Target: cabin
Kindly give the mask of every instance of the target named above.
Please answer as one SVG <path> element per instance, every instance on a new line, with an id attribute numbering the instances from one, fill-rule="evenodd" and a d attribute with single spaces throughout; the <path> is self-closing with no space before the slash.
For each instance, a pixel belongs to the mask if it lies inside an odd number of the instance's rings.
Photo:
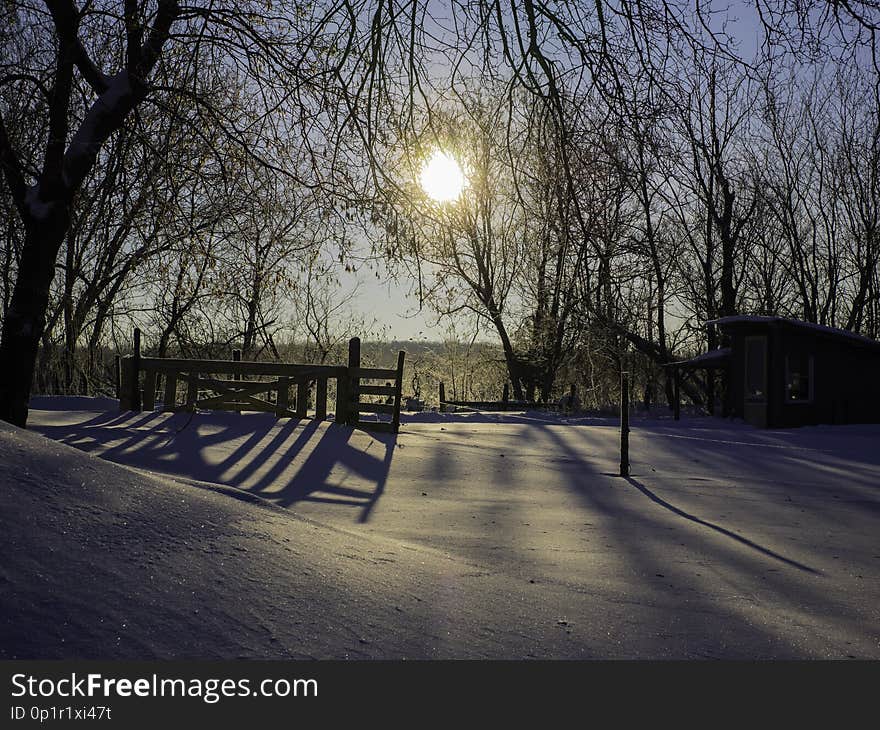
<path id="1" fill-rule="evenodd" d="M 675 363 L 675 367 L 726 370 L 728 378 L 727 408 L 729 415 L 742 418 L 757 427 L 780 428 L 822 424 L 880 423 L 880 342 L 845 330 L 781 317 L 748 315 L 724 317 L 708 323 L 717 327 L 725 346 L 687 361 Z"/>

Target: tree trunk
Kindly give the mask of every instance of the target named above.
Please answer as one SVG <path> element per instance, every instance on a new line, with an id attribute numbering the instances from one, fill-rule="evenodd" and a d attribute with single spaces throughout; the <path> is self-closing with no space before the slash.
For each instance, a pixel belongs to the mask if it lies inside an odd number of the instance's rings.
<path id="1" fill-rule="evenodd" d="M 489 306 L 491 319 L 501 340 L 509 376 L 514 393 L 514 399 L 523 401 L 522 376 L 519 364 L 505 326 L 497 307 L 492 302 Z"/>
<path id="2" fill-rule="evenodd" d="M 3 374 L 0 384 L 0 419 L 25 428 L 28 412 L 28 404 L 39 343 L 45 327 L 46 313 L 49 301 L 49 289 L 54 276 L 54 264 L 69 223 L 69 212 L 64 204 L 56 202 L 46 205 L 47 216 L 28 225 L 20 266 L 10 305 L 3 323 L 2 339 L 0 343 L 0 370 Z"/>

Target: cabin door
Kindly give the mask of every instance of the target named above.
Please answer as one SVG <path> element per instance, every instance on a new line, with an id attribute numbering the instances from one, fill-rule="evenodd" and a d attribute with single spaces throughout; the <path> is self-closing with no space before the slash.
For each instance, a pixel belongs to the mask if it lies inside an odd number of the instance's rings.
<path id="1" fill-rule="evenodd" d="M 744 404 L 743 411 L 745 421 L 762 428 L 767 426 L 767 408 L 768 404 L 767 391 L 767 336 L 750 336 L 745 338 Z"/>

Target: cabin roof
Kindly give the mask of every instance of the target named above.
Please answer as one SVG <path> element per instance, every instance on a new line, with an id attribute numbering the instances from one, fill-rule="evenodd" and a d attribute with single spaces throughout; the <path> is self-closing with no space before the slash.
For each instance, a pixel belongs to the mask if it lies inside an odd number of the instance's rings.
<path id="1" fill-rule="evenodd" d="M 820 335 L 837 339 L 851 343 L 865 346 L 880 351 L 880 342 L 865 336 L 847 330 L 789 318 L 774 316 L 752 315 L 735 315 L 711 320 L 706 324 L 716 324 L 723 328 L 761 324 L 784 326 L 806 331 L 810 331 Z"/>

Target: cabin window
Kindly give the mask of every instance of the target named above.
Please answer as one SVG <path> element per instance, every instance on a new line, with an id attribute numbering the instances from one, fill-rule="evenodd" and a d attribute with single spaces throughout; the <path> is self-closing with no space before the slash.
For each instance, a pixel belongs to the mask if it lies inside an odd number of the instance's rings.
<path id="1" fill-rule="evenodd" d="M 746 399 L 752 401 L 766 401 L 766 337 L 745 337 L 745 343 L 746 364 L 745 381 Z"/>
<path id="2" fill-rule="evenodd" d="M 813 398 L 813 356 L 802 354 L 788 354 L 785 358 L 785 394 L 786 402 L 793 403 L 802 403 L 811 402 Z"/>

